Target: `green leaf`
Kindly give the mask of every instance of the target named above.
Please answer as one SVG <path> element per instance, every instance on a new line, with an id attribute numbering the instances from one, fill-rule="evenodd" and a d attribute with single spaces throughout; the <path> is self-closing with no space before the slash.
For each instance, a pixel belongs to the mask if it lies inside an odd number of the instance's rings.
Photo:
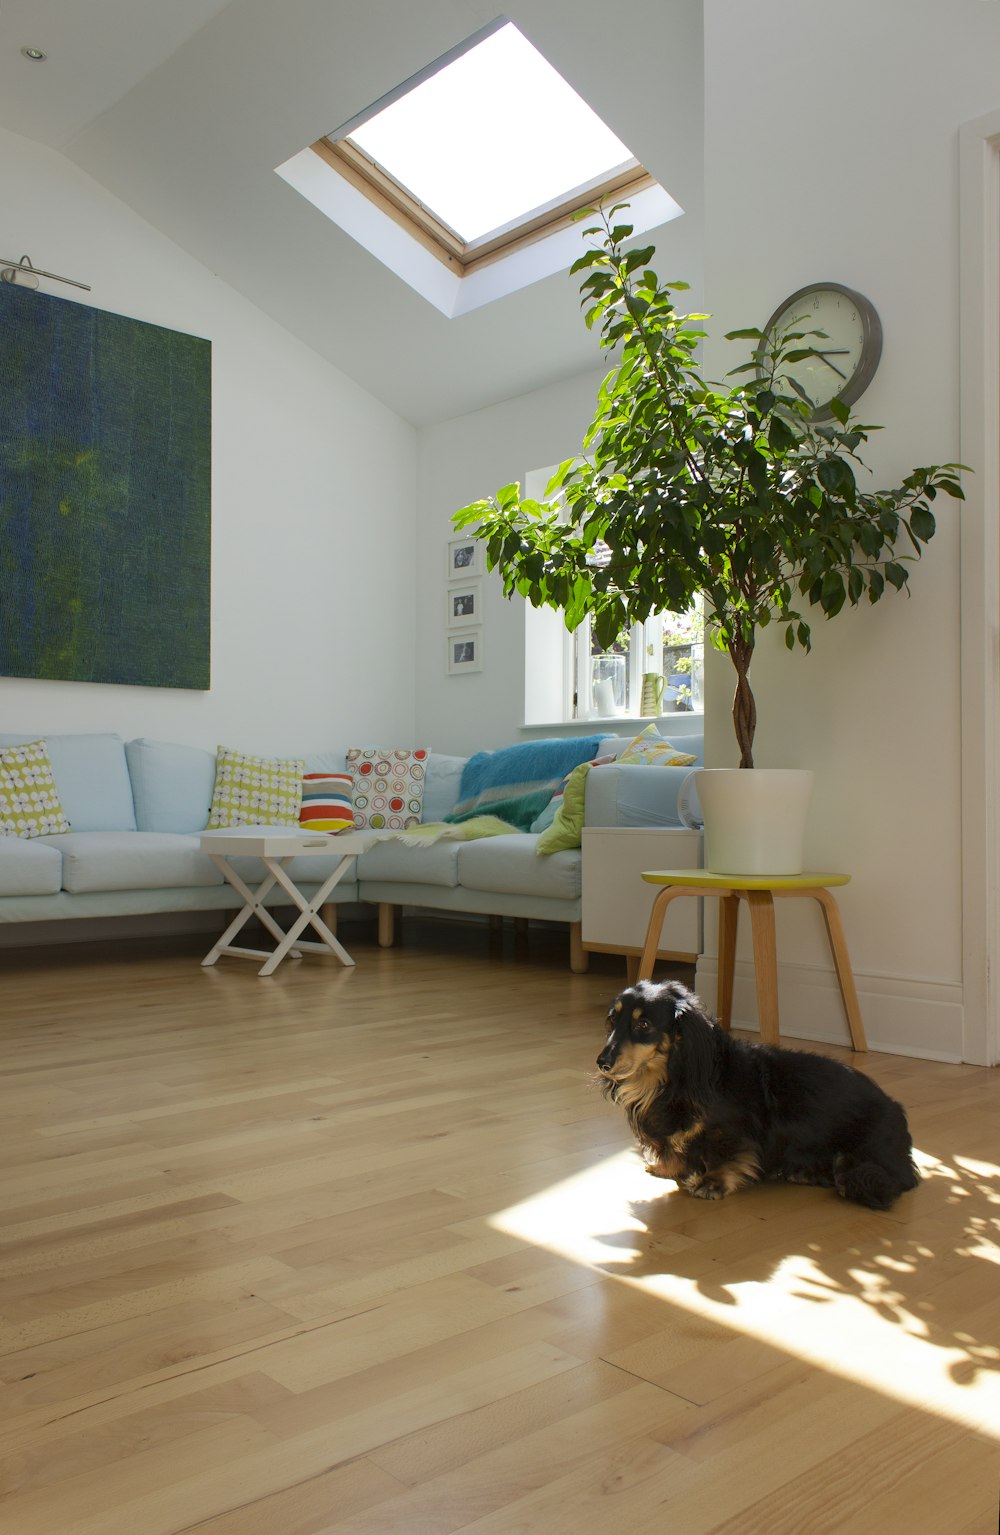
<path id="1" fill-rule="evenodd" d="M 768 429 L 768 443 L 774 453 L 783 453 L 797 446 L 798 440 L 796 435 L 780 416 L 775 415 L 771 418 Z"/>
<path id="2" fill-rule="evenodd" d="M 885 568 L 885 576 L 887 581 L 899 591 L 908 581 L 908 573 L 903 565 L 890 561 Z"/>
<path id="3" fill-rule="evenodd" d="M 924 542 L 929 541 L 936 531 L 936 521 L 933 515 L 927 507 L 918 503 L 911 511 L 909 520 L 912 531 L 916 538 Z"/>
<path id="4" fill-rule="evenodd" d="M 824 490 L 836 497 L 851 497 L 855 490 L 855 481 L 853 473 L 848 463 L 835 455 L 831 455 L 821 460 L 817 468 L 817 477 Z"/>

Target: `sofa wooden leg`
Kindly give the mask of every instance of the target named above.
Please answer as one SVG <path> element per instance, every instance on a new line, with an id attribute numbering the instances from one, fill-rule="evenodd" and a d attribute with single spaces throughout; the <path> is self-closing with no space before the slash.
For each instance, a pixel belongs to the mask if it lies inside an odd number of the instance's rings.
<path id="1" fill-rule="evenodd" d="M 584 948 L 582 942 L 582 923 L 576 922 L 569 925 L 570 954 L 570 968 L 572 973 L 579 974 L 586 973 L 589 967 L 589 954 Z"/>
<path id="2" fill-rule="evenodd" d="M 395 940 L 395 923 L 396 907 L 390 903 L 379 903 L 378 910 L 378 946 L 383 947 L 392 947 Z"/>
<path id="3" fill-rule="evenodd" d="M 327 902 L 320 909 L 320 918 L 333 934 L 336 936 L 337 928 L 337 910 L 335 902 Z"/>

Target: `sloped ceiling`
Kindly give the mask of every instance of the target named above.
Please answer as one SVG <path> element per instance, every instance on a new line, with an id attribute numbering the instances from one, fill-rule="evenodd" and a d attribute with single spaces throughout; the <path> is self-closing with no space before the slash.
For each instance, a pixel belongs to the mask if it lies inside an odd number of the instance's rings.
<path id="1" fill-rule="evenodd" d="M 0 0 L 0 124 L 61 150 L 159 229 L 404 418 L 418 425 L 451 418 L 600 365 L 595 342 L 581 323 L 575 282 L 560 273 L 465 317 L 444 318 L 281 180 L 274 169 L 318 136 L 348 119 L 499 14 L 486 0 L 169 0 Z M 593 0 L 522 0 L 505 11 L 623 139 L 685 209 L 684 217 L 654 233 L 662 266 L 700 288 L 702 208 L 702 24 L 700 0 L 618 0 L 612 9 Z M 533 110 L 515 93 L 482 109 L 503 114 Z M 19 52 L 27 44 L 49 54 L 45 64 L 29 64 Z"/>

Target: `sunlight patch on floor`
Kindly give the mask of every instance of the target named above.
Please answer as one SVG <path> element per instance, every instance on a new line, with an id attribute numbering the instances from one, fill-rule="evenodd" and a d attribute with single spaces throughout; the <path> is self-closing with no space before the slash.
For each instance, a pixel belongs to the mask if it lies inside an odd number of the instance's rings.
<path id="1" fill-rule="evenodd" d="M 1000 1437 L 1000 1347 L 975 1326 L 977 1310 L 996 1300 L 999 1255 L 997 1217 L 981 1213 L 997 1201 L 997 1167 L 963 1159 L 950 1166 L 917 1154 L 925 1183 L 887 1215 L 849 1207 L 849 1223 L 828 1220 L 831 1191 L 766 1185 L 718 1202 L 702 1202 L 645 1173 L 637 1153 L 630 1149 L 491 1217 L 491 1226 L 614 1277 L 686 1310 L 900 1401 Z M 959 1306 L 949 1297 L 946 1308 L 934 1302 L 936 1286 L 963 1288 L 962 1314 L 969 1317 L 968 1331 L 948 1325 Z"/>

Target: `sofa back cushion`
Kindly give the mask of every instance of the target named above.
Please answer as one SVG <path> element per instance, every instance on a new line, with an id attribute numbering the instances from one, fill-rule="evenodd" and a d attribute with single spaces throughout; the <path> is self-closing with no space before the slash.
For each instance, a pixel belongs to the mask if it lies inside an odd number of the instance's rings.
<path id="1" fill-rule="evenodd" d="M 0 746 L 20 745 L 41 739 L 45 740 L 52 772 L 62 809 L 73 831 L 136 830 L 136 817 L 123 739 L 115 734 L 47 734 L 37 731 L 32 733 L 0 734 Z"/>
<path id="2" fill-rule="evenodd" d="M 424 824 L 441 822 L 447 814 L 451 812 L 458 800 L 462 774 L 467 758 L 440 754 L 432 752 L 427 765 L 421 820 Z"/>
<path id="3" fill-rule="evenodd" d="M 146 832 L 194 833 L 206 829 L 216 775 L 216 753 L 202 748 L 139 738 L 128 743 L 125 750 L 134 799 L 137 829 Z"/>

